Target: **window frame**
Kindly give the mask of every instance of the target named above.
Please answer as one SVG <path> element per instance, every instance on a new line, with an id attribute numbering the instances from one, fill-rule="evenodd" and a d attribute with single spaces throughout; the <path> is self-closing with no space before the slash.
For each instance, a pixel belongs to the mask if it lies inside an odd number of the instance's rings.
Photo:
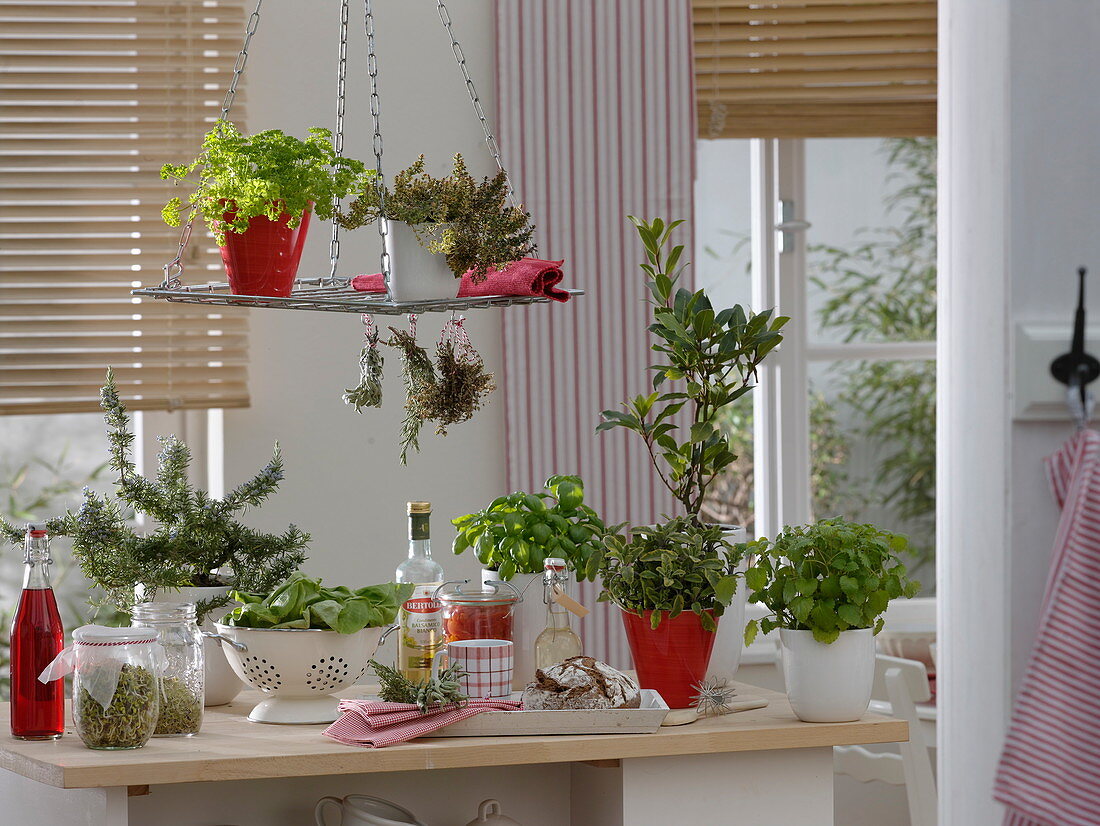
<path id="1" fill-rule="evenodd" d="M 754 397 L 754 512 L 756 537 L 773 536 L 787 525 L 806 524 L 812 516 L 808 365 L 812 362 L 921 360 L 936 362 L 937 341 L 811 343 L 808 336 L 806 231 L 811 225 L 803 212 L 805 201 L 805 140 L 760 138 L 751 140 L 750 156 L 751 174 L 752 303 L 757 308 L 775 307 L 776 314 L 790 316 L 782 344 L 761 367 Z"/>

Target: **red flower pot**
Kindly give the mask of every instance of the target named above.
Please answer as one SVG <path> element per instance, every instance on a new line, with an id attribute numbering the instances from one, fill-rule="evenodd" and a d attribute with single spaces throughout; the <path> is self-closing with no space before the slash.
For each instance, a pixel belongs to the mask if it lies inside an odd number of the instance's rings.
<path id="1" fill-rule="evenodd" d="M 651 611 L 646 610 L 641 615 L 622 611 L 622 617 L 641 688 L 657 690 L 671 708 L 686 708 L 692 705 L 693 685 L 705 679 L 716 636 L 715 632 L 704 629 L 698 616 L 692 612 L 685 611 L 672 620 L 666 613 L 657 629 L 651 629 Z"/>
<path id="2" fill-rule="evenodd" d="M 285 297 L 290 295 L 305 243 L 310 215 L 308 207 L 296 228 L 288 228 L 290 215 L 285 212 L 275 221 L 261 215 L 251 218 L 246 231 L 242 233 L 226 231 L 226 244 L 220 247 L 221 256 L 226 270 L 231 292 L 238 295 Z M 228 212 L 223 216 L 226 223 L 234 219 L 235 213 Z"/>

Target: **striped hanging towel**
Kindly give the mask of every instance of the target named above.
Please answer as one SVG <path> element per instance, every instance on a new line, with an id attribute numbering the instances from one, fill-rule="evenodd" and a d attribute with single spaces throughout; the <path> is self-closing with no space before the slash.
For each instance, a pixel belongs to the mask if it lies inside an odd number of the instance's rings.
<path id="1" fill-rule="evenodd" d="M 1051 486 L 1062 510 L 1034 648 L 1019 692 L 995 784 L 994 798 L 1007 805 L 1006 826 L 1081 826 L 1100 824 L 1100 649 L 1100 433 L 1084 429 L 1046 461 Z"/>

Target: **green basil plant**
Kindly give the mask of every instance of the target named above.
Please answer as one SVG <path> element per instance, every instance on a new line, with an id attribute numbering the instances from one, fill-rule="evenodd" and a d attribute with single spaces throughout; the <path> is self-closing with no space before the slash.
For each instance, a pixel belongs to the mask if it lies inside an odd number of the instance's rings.
<path id="1" fill-rule="evenodd" d="M 908 551 L 908 538 L 868 524 L 854 524 L 832 517 L 804 527 L 788 527 L 773 540 L 764 538 L 740 545 L 744 552 L 754 555 L 756 559 L 745 574 L 751 600 L 765 605 L 771 612 L 770 616 L 747 622 L 744 636 L 746 645 L 751 644 L 759 631 L 767 633 L 776 628 L 812 631 L 816 641 L 828 644 L 834 642 L 843 630 L 873 628 L 876 635 L 883 627 L 883 615 L 891 599 L 916 596 L 921 584 L 909 578 L 899 555 Z"/>
<path id="2" fill-rule="evenodd" d="M 353 590 L 344 586 L 324 587 L 321 580 L 310 578 L 300 572 L 295 572 L 271 592 L 263 595 L 237 591 L 231 596 L 243 604 L 229 612 L 223 620 L 223 624 L 245 628 L 278 629 L 315 629 L 332 630 L 342 634 L 352 634 L 366 628 L 393 624 L 400 606 L 412 595 L 414 585 L 390 583 L 368 586 Z"/>
<path id="3" fill-rule="evenodd" d="M 577 476 L 559 475 L 550 477 L 544 485 L 551 493 L 515 493 L 495 499 L 484 510 L 456 518 L 452 522 L 458 532 L 451 548 L 458 555 L 471 548 L 482 564 L 497 571 L 502 580 L 511 580 L 517 573 L 528 574 L 542 573 L 546 557 L 562 557 L 581 580 L 592 570 L 589 563 L 607 528 L 594 510 L 584 504 L 583 481 Z"/>
<path id="4" fill-rule="evenodd" d="M 666 614 L 671 620 L 686 610 L 696 613 L 704 629 L 717 631 L 716 618 L 721 617 L 735 595 L 738 575 L 734 570 L 741 558 L 737 549 L 725 540 L 723 527 L 715 525 L 703 525 L 690 517 L 675 517 L 655 526 L 633 528 L 629 539 L 616 530 L 605 536 L 602 549 L 589 560 L 588 572 L 591 577 L 600 576 L 604 585 L 598 601 L 613 602 L 625 611 L 637 614 L 652 610 L 650 627 L 657 629 Z"/>

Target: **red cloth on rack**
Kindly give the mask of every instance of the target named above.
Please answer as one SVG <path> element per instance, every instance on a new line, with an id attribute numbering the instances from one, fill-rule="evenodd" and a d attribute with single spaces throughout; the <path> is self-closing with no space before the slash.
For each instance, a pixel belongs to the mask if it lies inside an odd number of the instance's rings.
<path id="1" fill-rule="evenodd" d="M 416 705 L 365 700 L 344 699 L 339 702 L 340 717 L 321 733 L 344 744 L 380 748 L 428 735 L 446 726 L 486 711 L 522 711 L 523 702 L 501 699 L 479 699 L 460 704 L 455 703 L 431 707 L 425 715 Z"/>
<path id="2" fill-rule="evenodd" d="M 1096 589 L 1100 570 L 1100 433 L 1084 429 L 1045 462 L 1055 497 L 1062 509 L 1042 606 L 1038 633 L 1016 703 L 997 775 L 994 796 L 1008 807 L 1004 826 L 1023 826 L 1100 824 L 1100 664 L 1095 656 L 1100 647 L 1100 590 Z"/>
<path id="3" fill-rule="evenodd" d="M 544 296 L 558 302 L 566 302 L 571 298 L 570 293 L 556 286 L 565 278 L 561 268 L 563 260 L 553 261 L 527 257 L 507 265 L 503 270 L 490 269 L 482 281 L 475 284 L 470 272 L 463 274 L 456 297 L 478 297 L 507 295 L 530 296 Z M 356 275 L 350 283 L 356 291 L 374 293 L 385 293 L 385 288 L 382 274 Z"/>

